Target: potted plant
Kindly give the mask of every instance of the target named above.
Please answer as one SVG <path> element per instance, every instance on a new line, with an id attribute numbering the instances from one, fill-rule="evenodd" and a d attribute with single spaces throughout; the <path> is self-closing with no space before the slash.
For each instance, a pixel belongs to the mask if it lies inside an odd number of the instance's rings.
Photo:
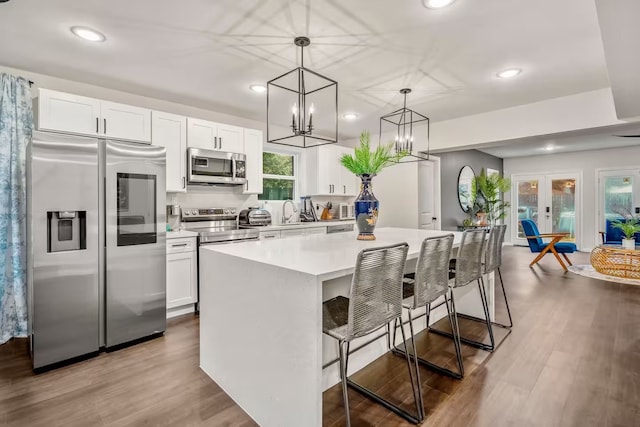
<path id="1" fill-rule="evenodd" d="M 622 240 L 622 247 L 625 249 L 635 249 L 635 234 L 640 232 L 640 220 L 636 218 L 630 218 L 624 221 L 620 220 L 611 221 L 612 226 L 621 230 L 625 236 Z"/>
<path id="2" fill-rule="evenodd" d="M 473 178 L 471 189 L 471 196 L 473 201 L 479 205 L 480 211 L 485 213 L 488 221 L 493 226 L 496 221 L 505 218 L 511 203 L 502 201 L 502 195 L 511 189 L 511 183 L 509 178 L 505 178 L 496 173 L 487 175 L 485 169 L 482 169 L 481 173 Z"/>
<path id="3" fill-rule="evenodd" d="M 358 240 L 375 240 L 374 230 L 376 225 L 379 208 L 379 202 L 373 194 L 371 188 L 371 179 L 385 168 L 396 163 L 407 154 L 403 152 L 396 153 L 394 148 L 395 144 L 380 145 L 372 152 L 370 146 L 370 135 L 368 131 L 363 131 L 360 135 L 360 145 L 355 147 L 353 155 L 347 153 L 341 157 L 340 161 L 343 166 L 361 179 L 361 191 L 354 201 L 356 222 L 359 230 Z"/>

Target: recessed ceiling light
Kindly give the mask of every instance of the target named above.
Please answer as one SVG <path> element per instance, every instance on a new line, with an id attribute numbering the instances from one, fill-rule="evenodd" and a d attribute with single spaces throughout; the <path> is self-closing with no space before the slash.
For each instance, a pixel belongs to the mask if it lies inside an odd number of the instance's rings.
<path id="1" fill-rule="evenodd" d="M 354 120 L 358 118 L 359 117 L 358 114 L 351 112 L 347 112 L 342 115 L 343 119 L 348 120 Z"/>
<path id="2" fill-rule="evenodd" d="M 512 68 L 510 69 L 506 69 L 496 74 L 500 78 L 510 78 L 514 77 L 518 75 L 522 72 L 522 70 L 517 68 Z"/>
<path id="3" fill-rule="evenodd" d="M 101 33 L 95 30 L 85 27 L 75 26 L 70 29 L 73 34 L 85 40 L 93 42 L 102 42 L 106 40 L 106 37 Z"/>
<path id="4" fill-rule="evenodd" d="M 451 4 L 456 0 L 423 0 L 423 3 L 425 7 L 432 9 L 436 9 L 443 8 Z"/>
<path id="5" fill-rule="evenodd" d="M 266 91 L 266 87 L 264 85 L 258 84 L 253 84 L 255 85 L 250 85 L 250 89 L 255 92 L 258 93 L 262 93 Z"/>

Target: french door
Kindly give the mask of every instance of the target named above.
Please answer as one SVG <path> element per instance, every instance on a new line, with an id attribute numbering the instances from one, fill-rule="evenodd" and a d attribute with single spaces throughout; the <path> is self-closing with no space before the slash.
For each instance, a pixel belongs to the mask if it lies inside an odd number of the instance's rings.
<path id="1" fill-rule="evenodd" d="M 598 170 L 598 177 L 599 194 L 598 211 L 598 231 L 604 231 L 606 226 L 606 219 L 612 220 L 630 216 L 638 216 L 640 213 L 640 169 L 621 169 L 619 170 Z M 600 243 L 599 236 L 597 242 Z"/>
<path id="2" fill-rule="evenodd" d="M 579 206 L 581 202 L 580 173 L 565 173 L 562 174 L 512 175 L 512 181 L 513 196 L 512 201 L 512 227 L 518 232 L 514 238 L 514 244 L 521 245 L 528 245 L 520 221 L 524 219 L 532 219 L 537 225 L 540 233 L 569 233 L 563 241 L 578 242 L 581 219 Z"/>

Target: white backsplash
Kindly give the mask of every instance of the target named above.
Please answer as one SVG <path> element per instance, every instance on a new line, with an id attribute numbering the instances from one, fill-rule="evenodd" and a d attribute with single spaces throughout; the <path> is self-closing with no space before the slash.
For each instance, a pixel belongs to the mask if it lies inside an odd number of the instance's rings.
<path id="1" fill-rule="evenodd" d="M 250 207 L 264 207 L 265 202 L 271 211 L 272 223 L 278 225 L 282 223 L 282 207 L 285 201 L 259 201 L 257 195 L 244 195 L 242 186 L 231 187 L 219 186 L 202 187 L 190 186 L 187 193 L 167 193 L 166 204 L 171 205 L 177 204 L 182 208 L 203 208 L 207 207 L 218 208 L 235 208 L 239 211 Z M 333 205 L 333 214 L 336 219 L 340 203 L 353 203 L 354 197 L 327 197 L 317 196 L 312 198 L 313 204 L 320 207 L 316 212 L 319 219 L 323 208 L 330 200 Z M 172 230 L 177 230 L 179 226 L 179 216 L 171 215 L 169 210 L 167 220 Z M 299 220 L 300 200 L 294 201 L 297 211 L 291 219 L 292 223 Z M 287 215 L 292 211 L 287 206 Z"/>

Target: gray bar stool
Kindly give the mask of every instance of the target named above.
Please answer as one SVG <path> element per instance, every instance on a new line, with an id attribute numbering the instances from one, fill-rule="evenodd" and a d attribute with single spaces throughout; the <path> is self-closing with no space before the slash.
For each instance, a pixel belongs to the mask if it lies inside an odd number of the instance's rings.
<path id="1" fill-rule="evenodd" d="M 487 274 L 497 272 L 504 299 L 509 320 L 509 324 L 502 324 L 494 321 L 492 324 L 499 327 L 509 329 L 513 326 L 512 317 L 504 284 L 500 269 L 502 262 L 502 249 L 506 232 L 507 225 L 495 225 L 490 230 L 484 257 L 483 268 L 483 274 Z M 462 314 L 460 314 L 460 317 L 484 322 L 484 319 Z"/>
<path id="2" fill-rule="evenodd" d="M 413 354 L 416 366 L 420 363 L 437 372 L 460 380 L 464 375 L 464 370 L 459 337 L 459 330 L 456 317 L 452 315 L 449 303 L 451 299 L 451 289 L 449 285 L 449 264 L 454 237 L 452 233 L 444 236 L 428 238 L 423 241 L 419 257 L 417 261 L 415 273 L 409 277 L 405 276 L 403 291 L 403 307 L 408 310 L 410 334 L 413 345 Z M 448 316 L 453 334 L 458 366 L 458 372 L 452 371 L 422 358 L 417 355 L 414 339 L 413 318 L 413 311 L 422 307 L 426 307 L 427 322 L 430 315 L 431 304 L 444 295 Z M 393 347 L 392 351 L 397 354 L 404 355 L 405 351 L 395 345 L 395 337 L 396 325 L 394 321 Z M 405 340 L 405 350 L 408 344 Z"/>
<path id="3" fill-rule="evenodd" d="M 349 298 L 339 296 L 323 303 L 323 332 L 338 340 L 339 348 L 340 373 L 347 426 L 351 426 L 349 409 L 348 386 L 416 425 L 423 420 L 420 385 L 414 377 L 413 367 L 410 358 L 406 354 L 406 360 L 416 405 L 417 417 L 411 414 L 350 379 L 347 374 L 350 342 L 355 339 L 372 333 L 384 327 L 389 327 L 389 323 L 402 317 L 402 280 L 408 249 L 408 243 L 362 250 L 358 255 L 350 289 Z M 401 324 L 403 339 L 406 339 L 404 329 Z"/>
<path id="4" fill-rule="evenodd" d="M 495 343 L 488 305 L 488 301 L 485 289 L 482 275 L 483 271 L 483 258 L 486 236 L 486 230 L 467 230 L 463 232 L 462 241 L 457 254 L 456 260 L 451 265 L 455 267 L 450 270 L 450 275 L 453 279 L 451 298 L 453 314 L 457 321 L 458 314 L 455 308 L 455 298 L 453 290 L 470 284 L 476 282 L 478 287 L 485 317 L 485 319 L 481 319 L 486 323 L 490 339 L 490 345 L 485 343 L 461 337 L 459 338 L 461 342 L 487 351 L 493 351 L 495 347 Z M 434 333 L 453 338 L 453 334 L 448 332 L 430 328 Z"/>

